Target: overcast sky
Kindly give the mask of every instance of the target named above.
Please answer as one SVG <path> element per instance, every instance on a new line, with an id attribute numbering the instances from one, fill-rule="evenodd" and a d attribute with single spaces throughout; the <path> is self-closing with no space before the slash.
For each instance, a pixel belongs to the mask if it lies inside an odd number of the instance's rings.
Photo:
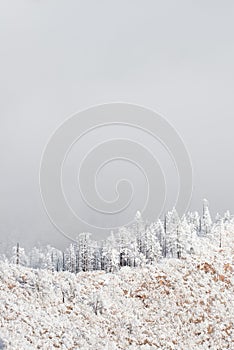
<path id="1" fill-rule="evenodd" d="M 45 213 L 40 195 L 39 182 L 39 168 L 42 152 L 51 134 L 71 114 L 93 105 L 113 101 L 129 102 L 149 107 L 164 116 L 176 129 L 184 141 L 191 156 L 194 170 L 194 191 L 190 209 L 201 209 L 201 202 L 204 197 L 209 200 L 212 214 L 230 209 L 234 213 L 234 169 L 233 165 L 234 143 L 233 131 L 234 127 L 234 2 L 230 0 L 219 1 L 157 0 L 147 1 L 129 0 L 107 1 L 51 0 L 2 0 L 0 4 L 0 141 L 1 180 L 0 185 L 0 236 L 2 241 L 6 239 L 19 240 L 32 244 L 36 241 L 47 242 L 61 247 L 68 242 L 53 226 Z"/>

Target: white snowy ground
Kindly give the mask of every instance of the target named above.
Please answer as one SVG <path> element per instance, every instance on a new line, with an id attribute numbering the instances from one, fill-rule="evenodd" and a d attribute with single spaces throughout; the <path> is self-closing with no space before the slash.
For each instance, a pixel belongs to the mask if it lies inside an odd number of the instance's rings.
<path id="1" fill-rule="evenodd" d="M 233 235 L 229 235 L 225 248 L 205 251 L 199 256 L 188 257 L 182 260 L 169 259 L 153 267 L 133 269 L 125 268 L 115 274 L 107 274 L 103 272 L 81 273 L 77 275 L 68 273 L 53 273 L 46 271 L 37 271 L 0 262 L 0 337 L 7 349 L 25 350 L 30 349 L 111 349 L 199 349 L 234 349 L 234 252 Z"/>

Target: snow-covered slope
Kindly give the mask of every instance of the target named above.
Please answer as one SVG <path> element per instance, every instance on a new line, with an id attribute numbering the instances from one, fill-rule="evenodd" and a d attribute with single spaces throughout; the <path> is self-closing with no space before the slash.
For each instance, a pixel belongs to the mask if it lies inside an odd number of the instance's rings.
<path id="1" fill-rule="evenodd" d="M 42 270 L 33 270 L 20 266 L 0 263 L 0 337 L 6 349 L 110 349 L 223 349 L 234 349 L 234 273 L 233 256 L 234 252 L 233 235 L 229 234 L 224 247 L 205 251 L 199 256 L 191 256 L 181 259 L 167 259 L 156 265 L 143 268 L 123 268 L 115 274 L 107 274 L 103 272 L 85 272 L 77 274 L 66 272 L 53 272 Z"/>

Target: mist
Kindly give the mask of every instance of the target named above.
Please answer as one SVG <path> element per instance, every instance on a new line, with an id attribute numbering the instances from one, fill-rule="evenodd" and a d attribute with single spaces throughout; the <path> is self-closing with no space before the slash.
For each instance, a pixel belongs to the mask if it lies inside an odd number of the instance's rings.
<path id="1" fill-rule="evenodd" d="M 1 96 L 0 143 L 1 176 L 0 189 L 0 241 L 17 242 L 30 246 L 37 243 L 53 245 L 60 248 L 68 244 L 69 240 L 56 229 L 47 215 L 42 202 L 39 184 L 39 169 L 43 151 L 54 130 L 70 116 L 76 112 L 98 104 L 119 101 L 145 106 L 164 116 L 175 128 L 183 140 L 192 160 L 194 175 L 194 188 L 190 210 L 201 210 L 203 198 L 208 198 L 212 215 L 228 210 L 234 212 L 233 189 L 234 170 L 232 156 L 234 145 L 233 131 L 234 121 L 234 103 L 233 99 L 234 77 L 234 20 L 234 3 L 230 0 L 223 1 L 189 2 L 184 0 L 172 1 L 98 1 L 43 1 L 2 1 L 0 5 L 0 88 Z M 153 145 L 152 140 L 131 130 L 108 129 L 102 136 L 115 137 L 125 132 L 127 137 L 142 139 L 144 144 L 152 149 L 163 165 L 168 184 L 169 197 L 165 209 L 170 209 L 176 193 L 177 181 L 173 167 L 159 144 Z M 131 215 L 137 210 L 144 195 L 141 175 L 136 175 L 133 168 L 119 166 L 103 173 L 99 181 L 99 185 L 106 199 L 113 198 L 113 183 L 106 182 L 120 169 L 135 180 L 137 194 Z M 87 220 L 92 220 L 92 214 L 84 207 L 78 207 L 69 175 L 71 167 L 78 167 L 81 158 L 95 143 L 98 136 L 94 134 L 82 141 L 68 163 L 65 172 L 65 180 L 71 199 Z M 77 234 L 82 229 L 77 226 Z"/>

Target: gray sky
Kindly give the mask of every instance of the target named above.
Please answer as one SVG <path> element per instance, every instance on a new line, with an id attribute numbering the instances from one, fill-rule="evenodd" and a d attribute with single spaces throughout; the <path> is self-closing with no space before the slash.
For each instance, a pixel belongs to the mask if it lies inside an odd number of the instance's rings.
<path id="1" fill-rule="evenodd" d="M 38 176 L 40 160 L 44 147 L 53 131 L 71 114 L 93 105 L 113 101 L 129 102 L 149 107 L 167 118 L 184 140 L 192 159 L 194 171 L 194 191 L 190 209 L 200 209 L 202 197 L 209 198 L 212 213 L 222 212 L 228 209 L 234 212 L 233 189 L 234 170 L 232 157 L 234 145 L 233 131 L 234 121 L 234 101 L 233 97 L 234 79 L 234 4 L 232 0 L 192 1 L 185 0 L 119 1 L 36 0 L 20 1 L 3 0 L 0 4 L 0 114 L 0 153 L 1 167 L 0 198 L 0 239 L 19 239 L 30 244 L 36 241 L 47 242 L 60 246 L 68 241 L 57 232 L 47 217 L 41 201 Z"/>

